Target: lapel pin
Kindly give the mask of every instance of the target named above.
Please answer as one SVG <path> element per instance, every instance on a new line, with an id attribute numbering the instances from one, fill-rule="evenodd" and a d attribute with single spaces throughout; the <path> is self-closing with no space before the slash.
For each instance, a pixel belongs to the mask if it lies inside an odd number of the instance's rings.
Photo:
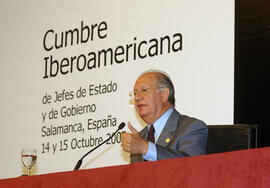
<path id="1" fill-rule="evenodd" d="M 166 143 L 169 143 L 170 142 L 170 138 L 167 138 L 166 141 Z"/>

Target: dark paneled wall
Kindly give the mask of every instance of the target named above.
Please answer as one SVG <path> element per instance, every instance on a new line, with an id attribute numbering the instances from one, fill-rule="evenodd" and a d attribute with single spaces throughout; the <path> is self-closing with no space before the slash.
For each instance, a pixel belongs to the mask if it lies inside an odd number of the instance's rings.
<path id="1" fill-rule="evenodd" d="M 261 126 L 259 138 L 258 142 L 259 146 L 270 146 L 270 107 L 269 100 L 270 96 L 269 92 L 270 88 L 270 12 L 270 0 L 235 0 L 235 84 L 234 107 L 234 123 L 239 123 L 260 124 Z"/>

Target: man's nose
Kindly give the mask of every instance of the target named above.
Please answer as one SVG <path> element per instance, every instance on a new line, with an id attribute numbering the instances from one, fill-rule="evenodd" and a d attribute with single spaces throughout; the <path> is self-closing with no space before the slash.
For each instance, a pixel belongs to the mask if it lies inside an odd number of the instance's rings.
<path id="1" fill-rule="evenodd" d="M 141 93 L 142 92 L 137 92 L 135 96 L 134 94 L 134 100 L 137 101 L 142 100 L 142 96 L 143 97 Z"/>

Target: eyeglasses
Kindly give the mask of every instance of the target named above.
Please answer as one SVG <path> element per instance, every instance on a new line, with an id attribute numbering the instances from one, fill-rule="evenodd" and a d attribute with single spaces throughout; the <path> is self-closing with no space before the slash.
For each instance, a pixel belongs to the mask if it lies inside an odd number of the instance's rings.
<path id="1" fill-rule="evenodd" d="M 165 87 L 158 86 L 160 87 L 150 88 L 142 88 L 139 90 L 133 91 L 132 93 L 132 90 L 129 94 L 130 97 L 134 97 L 139 94 L 139 95 L 144 96 L 148 95 L 149 94 L 151 90 L 156 89 L 162 89 Z"/>

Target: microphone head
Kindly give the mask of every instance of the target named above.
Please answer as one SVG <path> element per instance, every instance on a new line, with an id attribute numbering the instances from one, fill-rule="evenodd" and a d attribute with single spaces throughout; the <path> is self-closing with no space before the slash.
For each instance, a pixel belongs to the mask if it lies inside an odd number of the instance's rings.
<path id="1" fill-rule="evenodd" d="M 125 127 L 125 123 L 123 122 L 119 125 L 118 129 L 120 130 L 124 128 Z"/>

